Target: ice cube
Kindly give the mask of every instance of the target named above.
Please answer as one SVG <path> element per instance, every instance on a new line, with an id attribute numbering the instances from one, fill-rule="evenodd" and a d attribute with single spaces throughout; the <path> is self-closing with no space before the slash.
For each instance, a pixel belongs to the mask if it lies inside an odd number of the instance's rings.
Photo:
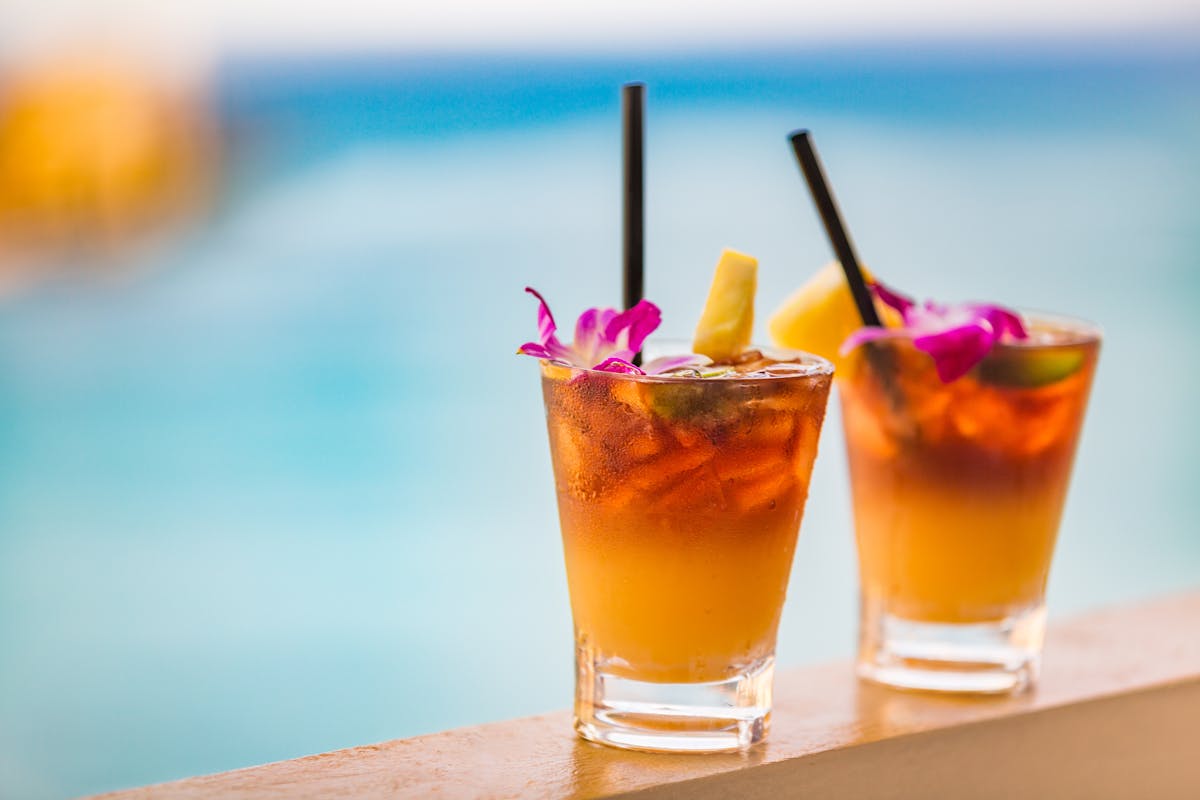
<path id="1" fill-rule="evenodd" d="M 604 499 L 615 507 L 623 507 L 635 502 L 648 502 L 690 472 L 708 464 L 712 451 L 699 448 L 687 448 L 673 447 L 645 461 L 627 466 L 612 473 L 612 479 L 605 491 Z"/>
<path id="2" fill-rule="evenodd" d="M 673 480 L 664 486 L 652 496 L 648 497 L 646 507 L 650 512 L 684 513 L 691 514 L 722 510 L 728 506 L 721 482 L 714 473 L 710 465 L 705 464 L 675 476 Z"/>
<path id="3" fill-rule="evenodd" d="M 737 508 L 746 511 L 773 509 L 787 505 L 793 498 L 796 485 L 789 463 L 784 462 L 752 479 L 743 478 L 723 484 L 726 494 Z"/>

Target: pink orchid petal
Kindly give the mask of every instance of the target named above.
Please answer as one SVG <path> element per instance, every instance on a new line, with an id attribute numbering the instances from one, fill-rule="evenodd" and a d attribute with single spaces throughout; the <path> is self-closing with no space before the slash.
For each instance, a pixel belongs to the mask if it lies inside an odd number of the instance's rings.
<path id="1" fill-rule="evenodd" d="M 873 281 L 871 287 L 876 297 L 886 305 L 899 312 L 907 323 L 909 311 L 916 305 L 915 301 L 877 281 Z"/>
<path id="2" fill-rule="evenodd" d="M 661 310 L 654 304 L 645 300 L 641 300 L 631 308 L 611 319 L 605 331 L 605 339 L 614 343 L 621 340 L 621 334 L 625 334 L 623 346 L 635 352 L 639 351 L 648 335 L 654 331 L 661 324 Z"/>
<path id="3" fill-rule="evenodd" d="M 605 323 L 603 319 L 603 309 L 591 308 L 584 311 L 577 320 L 572 347 L 582 363 L 593 363 L 598 360 L 603 344 L 602 340 Z"/>
<path id="4" fill-rule="evenodd" d="M 863 344 L 872 341 L 884 339 L 911 338 L 912 332 L 903 328 L 888 328 L 872 326 L 859 328 L 846 339 L 839 348 L 839 355 L 844 356 Z"/>
<path id="5" fill-rule="evenodd" d="M 602 341 L 607 339 L 607 329 L 613 319 L 617 317 L 617 312 L 613 309 L 590 308 L 584 311 L 580 316 L 577 322 L 575 332 L 575 342 L 577 346 L 585 343 Z"/>
<path id="6" fill-rule="evenodd" d="M 843 356 L 866 342 L 884 339 L 910 338 L 915 348 L 932 356 L 940 379 L 946 384 L 966 374 L 987 355 L 995 344 L 1006 336 L 1022 340 L 1028 336 L 1021 318 L 1015 312 L 993 304 L 967 304 L 951 306 L 928 301 L 919 306 L 903 295 L 875 281 L 871 287 L 877 297 L 888 306 L 899 311 L 903 318 L 903 326 L 898 328 L 867 327 L 858 330 L 844 341 L 839 351 Z"/>
<path id="7" fill-rule="evenodd" d="M 610 357 L 626 361 L 632 361 L 635 355 L 635 351 L 628 349 L 624 349 L 614 350 L 609 348 L 605 348 L 604 353 L 604 358 L 608 358 Z"/>
<path id="8" fill-rule="evenodd" d="M 518 347 L 517 354 L 528 355 L 543 359 L 551 359 L 555 357 L 542 345 L 538 343 L 528 342 Z"/>
<path id="9" fill-rule="evenodd" d="M 995 328 L 985 319 L 978 319 L 970 323 L 913 338 L 913 347 L 929 354 L 934 360 L 937 373 L 943 383 L 949 383 L 964 375 L 988 354 L 997 338 Z"/>
<path id="10" fill-rule="evenodd" d="M 525 349 L 536 343 L 527 343 L 517 350 L 518 354 L 536 355 L 535 357 L 569 361 L 573 360 L 572 349 L 561 343 L 556 336 L 557 327 L 548 305 L 540 293 L 530 287 L 526 287 L 525 291 L 535 297 L 539 301 L 538 314 L 539 342 L 536 344 L 540 347 L 537 353 Z"/>
<path id="11" fill-rule="evenodd" d="M 969 307 L 974 311 L 984 316 L 991 324 L 995 330 L 998 337 L 1003 338 L 1006 334 L 1019 340 L 1028 338 L 1028 334 L 1019 315 L 1007 309 L 998 306 L 986 304 L 976 304 Z"/>
<path id="12" fill-rule="evenodd" d="M 678 356 L 665 356 L 654 359 L 643 365 L 643 369 L 647 375 L 656 375 L 684 367 L 702 367 L 711 363 L 711 359 L 698 354 L 689 354 Z"/>
<path id="13" fill-rule="evenodd" d="M 573 349 L 564 345 L 556 339 L 552 337 L 550 341 L 544 344 L 529 342 L 518 349 L 518 354 L 536 355 L 536 357 L 570 362 L 574 362 L 575 356 Z M 537 348 L 536 353 L 528 348 Z"/>
<path id="14" fill-rule="evenodd" d="M 920 313 L 927 317 L 940 317 L 948 315 L 954 311 L 950 306 L 938 303 L 932 300 L 927 300 L 920 306 Z M 968 307 L 965 307 L 961 310 L 966 311 Z"/>
<path id="15" fill-rule="evenodd" d="M 626 312 L 620 313 L 610 308 L 594 308 L 586 310 L 577 321 L 574 341 L 569 345 L 563 344 L 556 336 L 557 327 L 548 305 L 540 293 L 530 287 L 525 290 L 538 299 L 538 342 L 527 342 L 518 349 L 517 353 L 562 362 L 579 368 L 611 371 L 644 373 L 631 363 L 646 338 L 661 322 L 661 313 L 656 305 L 643 300 Z"/>
<path id="16" fill-rule="evenodd" d="M 614 357 L 609 357 L 592 369 L 599 371 L 639 375 L 647 374 L 642 369 L 623 359 Z"/>
<path id="17" fill-rule="evenodd" d="M 625 349 L 621 341 L 612 339 L 606 334 L 612 322 L 618 315 L 617 310 L 610 308 L 592 308 L 582 314 L 576 328 L 577 333 L 573 345 L 579 359 L 584 363 L 595 363 L 601 360 L 607 355 L 616 355 L 623 358 L 613 348 Z M 632 358 L 632 350 L 627 358 Z"/>
<path id="18" fill-rule="evenodd" d="M 599 323 L 601 308 L 589 308 L 581 314 L 576 324 L 574 338 L 574 342 L 577 346 L 583 343 L 596 339 L 598 334 L 603 328 Z"/>
<path id="19" fill-rule="evenodd" d="M 555 338 L 557 327 L 551 312 L 547 303 L 541 294 L 531 287 L 525 287 L 525 291 L 537 298 L 539 303 L 538 314 L 538 333 L 539 339 L 544 345 L 548 341 Z"/>

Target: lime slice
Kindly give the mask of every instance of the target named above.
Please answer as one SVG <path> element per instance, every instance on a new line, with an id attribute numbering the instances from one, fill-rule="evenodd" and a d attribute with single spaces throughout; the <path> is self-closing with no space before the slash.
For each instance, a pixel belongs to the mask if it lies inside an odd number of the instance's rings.
<path id="1" fill-rule="evenodd" d="M 1018 388 L 1036 388 L 1046 386 L 1065 379 L 1079 370 L 1085 361 L 1084 351 L 1071 348 L 1026 349 L 1019 347 L 1002 347 L 994 349 L 978 366 L 979 380 L 995 385 Z"/>
<path id="2" fill-rule="evenodd" d="M 664 419 L 675 421 L 684 420 L 696 417 L 706 411 L 706 406 L 713 395 L 705 392 L 705 387 L 685 382 L 675 384 L 652 384 L 641 387 L 647 396 L 648 404 L 655 414 Z"/>

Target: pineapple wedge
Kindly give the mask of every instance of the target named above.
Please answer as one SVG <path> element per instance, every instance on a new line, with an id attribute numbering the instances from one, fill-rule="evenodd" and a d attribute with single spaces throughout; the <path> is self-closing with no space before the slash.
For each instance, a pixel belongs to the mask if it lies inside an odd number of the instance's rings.
<path id="1" fill-rule="evenodd" d="M 839 264 L 831 261 L 785 300 L 768 322 L 769 335 L 776 344 L 788 348 L 812 352 L 831 360 L 836 360 L 841 343 L 861 325 L 851 292 Z"/>
<path id="2" fill-rule="evenodd" d="M 695 333 L 693 351 L 719 362 L 729 361 L 749 345 L 752 333 L 754 314 L 754 300 L 757 283 L 757 259 L 726 248 L 718 262 L 706 304 Z"/>
<path id="3" fill-rule="evenodd" d="M 849 360 L 839 355 L 839 348 L 848 336 L 863 325 L 839 262 L 829 263 L 786 299 L 768 322 L 769 335 L 775 344 L 791 349 L 811 352 L 830 360 L 841 374 L 845 375 L 850 365 Z M 899 314 L 877 302 L 876 306 L 886 326 L 899 325 Z M 864 276 L 868 281 L 873 279 L 864 267 Z"/>

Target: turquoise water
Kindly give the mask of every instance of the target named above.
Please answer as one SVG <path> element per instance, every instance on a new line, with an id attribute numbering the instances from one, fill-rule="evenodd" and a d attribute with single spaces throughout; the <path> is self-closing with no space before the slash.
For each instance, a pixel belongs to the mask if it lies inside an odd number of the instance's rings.
<path id="1" fill-rule="evenodd" d="M 1059 310 L 1101 322 L 1107 335 L 1049 594 L 1056 615 L 1200 584 L 1200 504 L 1196 499 L 1195 316 L 1200 305 L 1200 60 L 1181 48 L 1114 53 L 1082 47 L 909 54 L 883 50 L 646 60 L 404 59 L 230 63 L 219 76 L 218 107 L 233 144 L 221 201 L 211 221 L 101 278 L 67 277 L 0 300 L 0 797 L 55 798 L 175 778 L 567 706 L 571 697 L 570 626 L 535 366 L 511 353 L 534 332 L 534 309 L 521 287 L 538 286 L 564 321 L 589 305 L 619 300 L 618 84 L 629 77 L 649 80 L 647 294 L 664 308 L 664 335 L 687 336 L 701 306 L 711 268 L 722 246 L 746 249 L 762 260 L 760 329 L 771 307 L 829 255 L 784 139 L 792 127 L 812 127 L 865 261 L 913 293 Z M 782 626 L 779 657 L 785 666 L 850 655 L 856 591 L 845 468 L 835 412 L 827 424 Z"/>

